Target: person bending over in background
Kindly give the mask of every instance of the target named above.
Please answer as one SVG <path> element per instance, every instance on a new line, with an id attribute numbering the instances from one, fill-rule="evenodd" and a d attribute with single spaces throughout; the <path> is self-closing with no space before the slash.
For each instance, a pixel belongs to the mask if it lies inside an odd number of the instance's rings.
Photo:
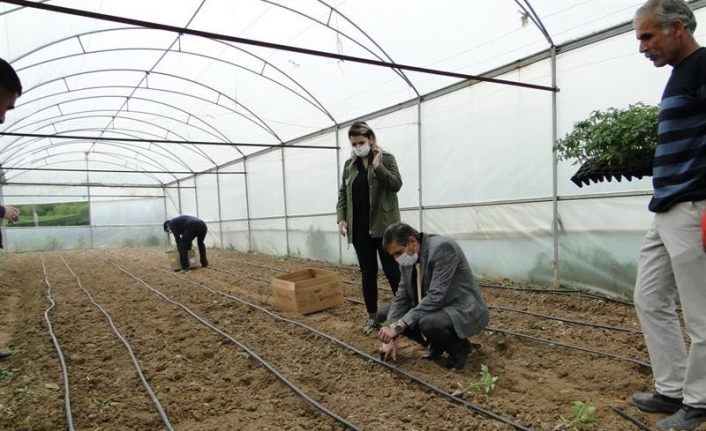
<path id="1" fill-rule="evenodd" d="M 14 109 L 17 98 L 21 96 L 22 92 L 22 87 L 21 82 L 17 74 L 10 64 L 0 58 L 0 124 L 4 124 L 7 111 Z M 6 219 L 10 222 L 16 222 L 20 213 L 17 208 L 10 206 L 0 206 L 0 218 Z M 0 352 L 0 361 L 6 360 L 12 354 L 8 352 Z M 3 248 L 1 234 L 0 236 L 0 248 Z"/>
<path id="2" fill-rule="evenodd" d="M 206 223 L 197 217 L 186 215 L 181 215 L 170 220 L 166 220 L 163 227 L 165 232 L 171 232 L 174 236 L 179 253 L 182 272 L 188 272 L 190 267 L 188 253 L 192 246 L 194 238 L 196 238 L 199 251 L 200 261 L 203 268 L 208 267 L 208 262 L 204 240 L 207 233 L 207 227 Z"/>
<path id="3" fill-rule="evenodd" d="M 633 20 L 640 51 L 657 67 L 670 65 L 672 70 L 660 103 L 658 139 L 654 160 L 653 184 L 654 192 L 648 208 L 656 214 L 641 246 L 634 300 L 652 365 L 656 392 L 634 394 L 631 401 L 644 411 L 672 413 L 656 424 L 659 429 L 691 430 L 706 421 L 706 257 L 701 242 L 701 221 L 706 211 L 706 49 L 699 47 L 693 35 L 697 23 L 688 4 L 681 0 L 651 0 L 638 9 Z M 690 349 L 686 349 L 677 310 L 677 297 L 681 303 L 686 330 L 691 340 Z"/>
<path id="4" fill-rule="evenodd" d="M 468 337 L 481 331 L 489 322 L 489 312 L 464 253 L 456 242 L 443 236 L 421 233 L 403 222 L 388 227 L 383 234 L 383 247 L 399 263 L 401 270 L 401 283 L 387 316 L 388 325 L 380 329 L 378 337 L 383 343 L 381 350 L 385 360 L 391 359 L 396 360 L 396 338 L 402 334 L 429 348 L 429 352 L 424 358 L 435 361 L 441 360 L 444 353 L 448 353 L 447 367 L 459 372 L 464 370 L 471 347 Z"/>
<path id="5" fill-rule="evenodd" d="M 337 206 L 337 221 L 340 234 L 348 239 L 355 249 L 361 273 L 363 295 L 369 319 L 362 330 L 366 335 L 372 333 L 381 326 L 377 319 L 378 303 L 377 279 L 378 267 L 378 254 L 393 294 L 396 293 L 400 278 L 399 268 L 392 258 L 382 249 L 382 234 L 388 225 L 401 221 L 397 193 L 403 184 L 394 156 L 378 146 L 374 132 L 365 122 L 357 121 L 350 127 L 348 134 L 352 147 L 352 155 L 344 164 L 341 186 L 339 190 Z"/>

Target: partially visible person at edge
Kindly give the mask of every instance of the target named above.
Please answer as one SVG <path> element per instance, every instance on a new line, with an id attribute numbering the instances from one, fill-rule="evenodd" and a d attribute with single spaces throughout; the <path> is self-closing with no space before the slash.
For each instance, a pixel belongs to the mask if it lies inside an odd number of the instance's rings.
<path id="1" fill-rule="evenodd" d="M 10 64 L 0 58 L 0 124 L 4 124 L 7 111 L 14 109 L 16 101 L 22 94 L 22 87 L 21 82 L 17 74 Z M 0 218 L 6 219 L 11 223 L 16 222 L 20 213 L 17 208 L 10 206 L 0 206 Z M 11 356 L 11 352 L 0 351 L 0 361 L 4 361 Z M 0 234 L 0 248 L 3 248 L 2 237 Z"/>
<path id="2" fill-rule="evenodd" d="M 206 223 L 197 217 L 186 215 L 182 215 L 165 221 L 163 227 L 165 232 L 171 232 L 174 236 L 179 253 L 181 269 L 182 272 L 189 272 L 190 266 L 188 254 L 192 247 L 193 241 L 196 238 L 199 251 L 199 255 L 201 264 L 204 268 L 208 266 L 205 243 L 204 242 L 207 232 L 207 227 Z"/>
<path id="3" fill-rule="evenodd" d="M 386 228 L 383 238 L 383 247 L 400 265 L 402 278 L 400 287 L 389 310 L 387 320 L 390 324 L 380 329 L 377 337 L 382 341 L 381 354 L 384 360 L 396 360 L 397 353 L 396 338 L 402 334 L 430 349 L 425 358 L 434 361 L 444 361 L 443 354 L 448 353 L 445 366 L 459 372 L 464 370 L 471 348 L 468 337 L 478 333 L 489 323 L 489 312 L 464 253 L 456 242 L 443 236 L 419 232 L 407 224 L 399 223 Z"/>
<path id="4" fill-rule="evenodd" d="M 378 272 L 378 256 L 393 293 L 396 293 L 400 278 L 399 267 L 388 253 L 382 248 L 382 235 L 387 226 L 400 221 L 400 214 L 397 193 L 401 188 L 402 182 L 395 157 L 378 146 L 374 132 L 364 121 L 357 121 L 350 127 L 348 134 L 352 149 L 352 156 L 345 162 L 337 201 L 337 219 L 339 231 L 354 246 L 361 272 L 363 296 L 368 316 L 367 322 L 362 329 L 366 335 L 372 333 L 381 326 L 377 318 L 378 304 L 377 276 Z"/>
<path id="5" fill-rule="evenodd" d="M 693 36 L 696 26 L 695 15 L 684 0 L 650 0 L 638 9 L 633 20 L 640 52 L 657 67 L 671 66 L 672 70 L 660 103 L 658 141 L 654 156 L 653 183 L 654 192 L 648 208 L 656 214 L 641 247 L 634 301 L 650 357 L 656 392 L 634 394 L 631 401 L 643 411 L 670 413 L 656 424 L 660 430 L 692 430 L 706 421 L 706 255 L 701 243 L 701 221 L 706 211 L 706 50 L 698 45 Z M 681 305 L 687 333 L 692 342 L 686 349 L 677 310 L 677 297 Z"/>

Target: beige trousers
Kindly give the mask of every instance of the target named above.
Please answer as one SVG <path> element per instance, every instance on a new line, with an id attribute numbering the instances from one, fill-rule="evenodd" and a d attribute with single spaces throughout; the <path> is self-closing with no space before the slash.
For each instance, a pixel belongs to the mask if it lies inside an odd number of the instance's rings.
<path id="1" fill-rule="evenodd" d="M 685 404 L 695 407 L 706 407 L 706 254 L 702 248 L 700 220 L 706 210 L 706 201 L 677 203 L 668 212 L 655 214 L 654 220 L 645 237 L 640 254 L 636 287 L 634 293 L 635 308 L 641 324 L 650 358 L 657 392 L 670 397 L 683 397 Z M 676 308 L 678 299 L 682 307 L 686 328 L 691 344 L 687 349 Z"/>

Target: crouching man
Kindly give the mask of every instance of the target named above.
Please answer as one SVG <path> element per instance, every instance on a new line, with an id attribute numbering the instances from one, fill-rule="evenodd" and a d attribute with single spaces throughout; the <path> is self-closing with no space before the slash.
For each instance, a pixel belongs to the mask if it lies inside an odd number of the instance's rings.
<path id="1" fill-rule="evenodd" d="M 444 353 L 449 353 L 445 366 L 459 372 L 464 370 L 471 347 L 468 337 L 481 331 L 489 322 L 489 312 L 463 251 L 455 241 L 442 236 L 418 232 L 408 224 L 398 223 L 388 227 L 383 235 L 383 247 L 400 264 L 401 282 L 386 317 L 389 325 L 380 329 L 378 337 L 383 344 L 381 350 L 385 360 L 396 360 L 396 337 L 404 335 L 429 348 L 426 359 L 440 361 Z"/>

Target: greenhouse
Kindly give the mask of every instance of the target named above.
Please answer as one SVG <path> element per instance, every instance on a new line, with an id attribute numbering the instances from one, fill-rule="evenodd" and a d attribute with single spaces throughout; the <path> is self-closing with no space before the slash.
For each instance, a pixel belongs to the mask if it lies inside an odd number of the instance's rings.
<path id="1" fill-rule="evenodd" d="M 647 207 L 653 195 L 652 175 L 609 176 L 582 184 L 574 180 L 581 161 L 559 157 L 555 145 L 595 111 L 659 104 L 672 67 L 655 67 L 641 54 L 632 19 L 644 0 L 443 0 L 437 1 L 265 0 L 0 0 L 0 57 L 10 63 L 22 81 L 22 93 L 0 127 L 0 204 L 20 209 L 18 223 L 4 223 L 0 326 L 39 330 L 0 334 L 0 349 L 12 348 L 11 365 L 0 364 L 0 429 L 178 429 L 183 430 L 274 429 L 533 429 L 537 430 L 644 429 L 661 419 L 630 406 L 630 393 L 652 390 L 649 356 L 632 306 L 641 244 L 654 216 Z M 402 221 L 422 232 L 450 237 L 460 246 L 483 290 L 491 312 L 488 329 L 471 338 L 473 349 L 463 375 L 428 368 L 423 361 L 397 362 L 392 373 L 376 358 L 376 337 L 358 331 L 365 317 L 357 252 L 338 228 L 337 202 L 351 153 L 349 127 L 365 120 L 383 151 L 394 155 L 402 185 L 396 194 Z M 320 314 L 284 314 L 325 334 L 313 335 L 304 328 L 249 315 L 230 295 L 271 310 L 271 278 L 306 268 L 330 271 L 342 280 L 344 303 Z M 164 220 L 192 214 L 207 223 L 208 269 L 173 274 L 163 251 L 175 248 Z M 194 324 L 168 322 L 183 307 L 217 332 L 200 335 Z M 694 38 L 705 43 L 706 1 L 689 0 L 698 24 Z M 353 357 L 325 337 L 335 337 L 374 357 L 366 363 L 343 363 Z M 398 390 L 411 408 L 379 412 L 369 400 L 395 398 Z M 497 389 L 474 390 L 483 362 L 497 378 Z M 514 327 L 519 311 L 565 317 Z M 283 353 L 257 349 L 268 333 L 275 345 L 288 338 Z M 385 277 L 380 277 L 380 303 L 392 301 Z M 305 381 L 302 398 L 281 382 Z M 402 345 L 400 356 L 415 356 L 419 347 Z M 572 327 L 571 321 L 592 321 L 596 327 Z M 580 348 L 580 353 L 558 349 L 560 343 Z M 46 404 L 46 412 L 34 412 L 36 402 Z M 33 371 L 22 368 L 31 359 L 37 363 Z M 264 369 L 253 358 L 271 361 Z"/>

